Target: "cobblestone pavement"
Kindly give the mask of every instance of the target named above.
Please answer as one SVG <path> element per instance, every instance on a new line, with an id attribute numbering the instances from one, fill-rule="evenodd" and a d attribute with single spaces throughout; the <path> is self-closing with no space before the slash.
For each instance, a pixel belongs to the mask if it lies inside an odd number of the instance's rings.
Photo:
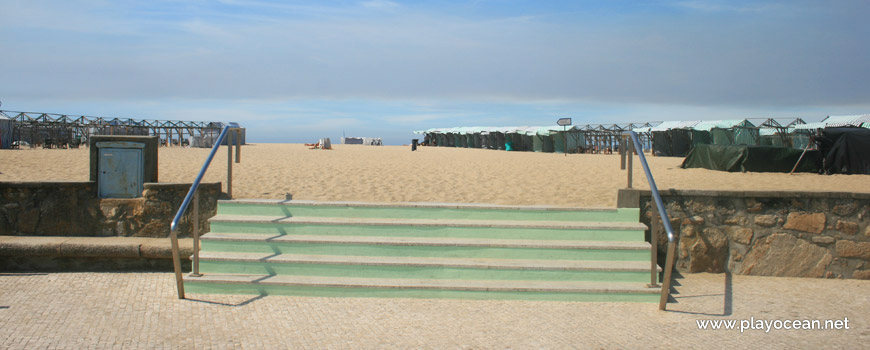
<path id="1" fill-rule="evenodd" d="M 189 294 L 192 300 L 177 300 L 171 273 L 0 273 L 0 348 L 7 349 L 263 348 L 267 349 L 418 348 L 736 348 L 866 348 L 870 341 L 870 281 L 781 278 L 696 274 L 681 276 L 676 287 L 678 293 L 668 312 L 660 312 L 654 304 L 618 303 L 586 303 L 357 298 L 269 297 Z M 849 320 L 849 330 L 724 330 L 699 330 L 696 320 L 734 320 L 738 321 L 752 318 L 770 321 L 802 319 Z"/>

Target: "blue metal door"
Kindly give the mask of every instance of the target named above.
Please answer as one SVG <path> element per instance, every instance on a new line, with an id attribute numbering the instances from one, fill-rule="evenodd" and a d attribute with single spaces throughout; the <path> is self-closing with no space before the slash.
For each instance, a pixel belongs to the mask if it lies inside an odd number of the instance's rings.
<path id="1" fill-rule="evenodd" d="M 99 192 L 100 197 L 105 198 L 133 198 L 140 197 L 142 192 L 143 166 L 143 157 L 141 148 L 101 148 L 99 151 L 99 172 L 98 176 Z"/>

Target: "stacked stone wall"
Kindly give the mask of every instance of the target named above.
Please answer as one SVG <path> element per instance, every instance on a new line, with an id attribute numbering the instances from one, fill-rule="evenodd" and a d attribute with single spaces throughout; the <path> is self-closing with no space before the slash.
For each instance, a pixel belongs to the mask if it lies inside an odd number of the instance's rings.
<path id="1" fill-rule="evenodd" d="M 666 190 L 661 193 L 677 238 L 677 257 L 675 265 L 678 271 L 719 273 L 728 271 L 737 274 L 776 276 L 870 279 L 870 194 L 855 193 L 806 192 L 695 191 Z M 619 207 L 641 207 L 641 221 L 650 227 L 653 215 L 650 192 L 639 190 L 620 190 Z M 658 252 L 662 262 L 666 251 L 667 242 L 662 223 L 659 224 Z"/>
<path id="2" fill-rule="evenodd" d="M 143 197 L 127 199 L 97 198 L 96 182 L 0 182 L 0 235 L 19 236 L 81 236 L 90 237 L 111 236 L 134 237 L 168 237 L 170 223 L 189 189 L 191 184 L 153 183 L 144 183 Z M 217 200 L 221 195 L 221 183 L 204 183 L 200 185 L 199 206 L 199 233 L 209 232 L 208 219 L 216 214 Z M 184 236 L 192 232 L 189 210 L 180 222 L 179 233 Z"/>

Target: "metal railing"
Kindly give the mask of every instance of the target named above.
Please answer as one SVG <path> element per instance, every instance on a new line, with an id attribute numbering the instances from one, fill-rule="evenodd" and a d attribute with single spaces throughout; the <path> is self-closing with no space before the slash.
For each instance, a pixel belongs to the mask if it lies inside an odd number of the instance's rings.
<path id="1" fill-rule="evenodd" d="M 200 170 L 189 191 L 185 197 L 170 225 L 170 236 L 172 248 L 172 254 L 174 271 L 176 280 L 179 300 L 185 298 L 177 231 L 179 222 L 192 200 L 193 206 L 189 220 L 192 224 L 193 248 L 192 270 L 191 276 L 201 276 L 199 273 L 199 234 L 198 225 L 199 221 L 198 206 L 198 190 L 200 183 L 223 140 L 229 136 L 227 140 L 228 152 L 227 195 L 232 199 L 232 137 L 231 131 L 236 132 L 236 163 L 240 163 L 241 130 L 237 123 L 231 123 L 222 129 L 212 148 L 210 153 Z"/>
<path id="2" fill-rule="evenodd" d="M 639 159 L 648 181 L 653 201 L 653 209 L 659 213 L 658 217 L 667 233 L 668 243 L 664 276 L 662 280 L 661 293 L 661 297 L 659 307 L 660 310 L 665 310 L 670 293 L 672 273 L 674 263 L 675 245 L 675 235 L 659 192 L 645 157 L 636 133 L 632 131 L 628 131 L 624 134 L 627 135 L 628 147 L 621 147 L 621 152 L 625 161 L 627 155 L 628 180 L 627 187 L 632 188 L 632 163 L 631 148 L 638 154 Z M 657 236 L 658 226 L 657 219 L 654 214 L 651 221 L 651 246 L 652 251 L 651 262 L 651 286 L 655 286 L 657 278 L 657 250 L 658 240 Z"/>

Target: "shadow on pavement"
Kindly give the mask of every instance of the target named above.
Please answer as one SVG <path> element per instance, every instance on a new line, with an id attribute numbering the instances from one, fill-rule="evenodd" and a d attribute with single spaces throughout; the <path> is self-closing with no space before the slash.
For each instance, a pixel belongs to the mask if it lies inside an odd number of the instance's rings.
<path id="1" fill-rule="evenodd" d="M 684 305 L 689 310 L 674 310 L 669 307 L 668 311 L 676 313 L 690 314 L 710 316 L 730 316 L 733 312 L 733 290 L 732 275 L 729 271 L 724 274 L 724 285 L 721 293 L 699 293 L 682 295 L 673 287 L 682 285 L 675 282 L 673 284 L 670 302 Z M 722 296 L 722 312 L 718 313 L 714 311 L 695 311 L 691 310 L 694 306 L 701 309 L 710 308 L 707 303 L 699 302 L 697 306 L 691 304 L 697 304 L 689 301 L 694 298 L 712 298 Z M 683 278 L 683 275 L 675 275 L 674 279 Z M 713 305 L 719 305 L 717 302 Z"/>
<path id="2" fill-rule="evenodd" d="M 257 300 L 262 299 L 266 295 L 259 295 L 254 297 L 253 297 L 238 303 L 232 304 L 234 303 L 217 302 L 199 299 L 191 298 L 187 298 L 187 300 L 196 302 L 209 304 L 216 305 L 236 307 L 243 306 L 251 303 Z"/>

